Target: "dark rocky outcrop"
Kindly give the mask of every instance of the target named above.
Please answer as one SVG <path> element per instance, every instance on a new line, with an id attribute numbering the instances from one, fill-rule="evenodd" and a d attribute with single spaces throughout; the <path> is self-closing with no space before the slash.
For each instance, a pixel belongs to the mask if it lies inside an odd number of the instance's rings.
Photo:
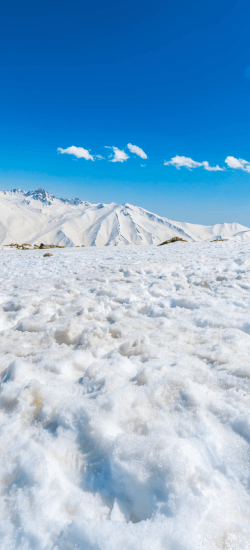
<path id="1" fill-rule="evenodd" d="M 32 250 L 31 248 L 27 248 L 32 246 L 32 245 L 27 243 L 23 243 L 22 245 L 12 243 L 8 245 L 4 245 L 2 246 L 9 247 L 14 247 L 20 250 Z M 33 245 L 35 250 L 37 249 L 41 249 L 60 248 L 65 248 L 65 246 L 63 246 L 51 244 L 48 245 L 41 243 L 40 246 L 36 244 Z"/>
<path id="2" fill-rule="evenodd" d="M 185 240 L 179 237 L 172 237 L 174 238 L 165 241 L 159 244 L 158 246 L 161 246 L 167 244 L 173 243 L 178 241 L 187 242 L 187 240 Z"/>
<path id="3" fill-rule="evenodd" d="M 51 244 L 48 245 L 41 243 L 39 247 L 39 249 L 43 249 L 58 248 L 65 248 L 65 246 L 63 246 Z"/>

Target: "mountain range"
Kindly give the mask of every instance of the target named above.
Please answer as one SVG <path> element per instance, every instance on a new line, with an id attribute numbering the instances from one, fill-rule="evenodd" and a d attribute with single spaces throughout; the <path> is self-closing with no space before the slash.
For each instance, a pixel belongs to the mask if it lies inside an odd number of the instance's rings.
<path id="1" fill-rule="evenodd" d="M 214 225 L 206 226 L 182 222 L 177 222 L 150 212 L 142 208 L 128 204 L 104 203 L 93 204 L 79 199 L 66 199 L 58 198 L 40 188 L 34 191 L 27 192 L 17 189 L 6 191 L 0 191 L 0 246 L 12 243 L 47 244 L 70 246 L 96 246 L 119 245 L 157 245 L 168 239 L 176 236 L 189 241 L 199 241 L 229 239 L 237 241 L 250 241 L 250 229 L 237 223 L 221 223 Z"/>

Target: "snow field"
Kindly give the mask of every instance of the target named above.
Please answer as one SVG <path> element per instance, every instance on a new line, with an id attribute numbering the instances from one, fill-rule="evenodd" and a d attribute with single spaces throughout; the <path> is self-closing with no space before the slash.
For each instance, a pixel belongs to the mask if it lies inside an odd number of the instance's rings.
<path id="1" fill-rule="evenodd" d="M 44 251 L 1 250 L 0 297 L 0 326 L 1 372 L 0 416 L 1 451 L 0 466 L 1 493 L 0 500 L 0 537 L 2 550 L 201 550 L 248 550 L 250 546 L 250 454 L 250 317 L 250 245 L 224 242 L 220 243 L 177 243 L 161 247 L 115 247 L 53 250 L 53 257 L 43 258 Z"/>

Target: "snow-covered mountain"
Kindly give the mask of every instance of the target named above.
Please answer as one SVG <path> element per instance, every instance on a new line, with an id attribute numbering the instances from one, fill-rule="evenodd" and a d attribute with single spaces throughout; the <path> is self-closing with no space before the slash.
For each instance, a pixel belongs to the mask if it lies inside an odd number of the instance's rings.
<path id="1" fill-rule="evenodd" d="M 94 204 L 78 199 L 59 199 L 40 188 L 34 191 L 25 192 L 18 189 L 10 191 L 0 191 L 0 245 L 26 242 L 32 244 L 36 243 L 53 244 L 69 246 L 77 246 L 81 245 L 90 246 L 125 245 L 131 244 L 140 245 L 159 244 L 164 241 L 175 236 L 181 237 L 189 241 L 198 241 L 233 238 L 238 241 L 248 241 L 250 237 L 250 229 L 237 223 L 226 223 L 209 226 L 198 225 L 182 222 L 176 222 L 149 212 L 142 208 L 127 204 L 118 204 L 114 203 L 104 204 Z"/>

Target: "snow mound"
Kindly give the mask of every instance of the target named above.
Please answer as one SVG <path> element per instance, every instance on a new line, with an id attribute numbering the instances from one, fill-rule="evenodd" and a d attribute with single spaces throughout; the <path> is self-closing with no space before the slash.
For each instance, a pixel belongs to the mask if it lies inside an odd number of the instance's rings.
<path id="1" fill-rule="evenodd" d="M 20 244 L 27 242 L 34 244 L 40 243 L 70 246 L 100 246 L 115 245 L 119 246 L 132 244 L 139 245 L 157 245 L 174 237 L 179 237 L 188 241 L 200 241 L 216 239 L 230 238 L 241 232 L 248 231 L 248 228 L 236 223 L 227 223 L 210 226 L 197 225 L 181 222 L 175 222 L 147 211 L 142 208 L 127 204 L 122 205 L 114 203 L 106 204 L 94 204 L 78 199 L 60 199 L 40 188 L 34 191 L 25 192 L 18 189 L 10 191 L 0 191 L 0 245 L 6 245 L 12 242 Z"/>
<path id="2" fill-rule="evenodd" d="M 0 537 L 3 550 L 188 550 L 248 550 L 250 546 L 249 496 L 250 458 L 250 321 L 250 246 L 236 243 L 190 243 L 158 247 L 55 249 L 48 262 L 43 259 L 44 250 L 20 252 L 6 249 L 1 252 L 0 295 L 1 356 L 0 431 L 1 456 Z"/>
<path id="3" fill-rule="evenodd" d="M 250 240 L 250 230 L 246 230 L 248 231 L 242 231 L 238 233 L 235 234 L 231 239 L 236 242 L 249 242 Z"/>

